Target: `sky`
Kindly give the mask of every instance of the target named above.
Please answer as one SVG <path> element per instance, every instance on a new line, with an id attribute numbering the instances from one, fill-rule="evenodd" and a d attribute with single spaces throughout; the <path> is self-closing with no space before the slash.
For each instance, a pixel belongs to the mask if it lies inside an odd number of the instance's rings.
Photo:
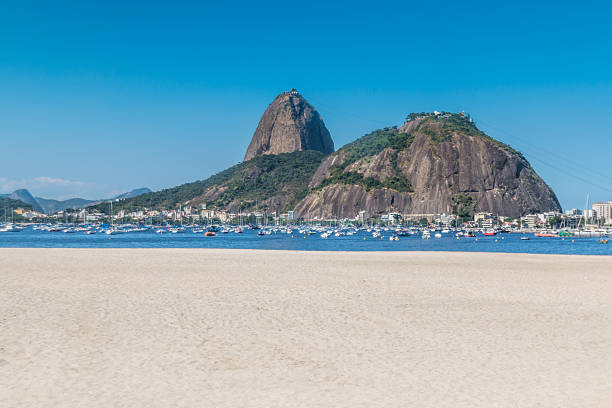
<path id="1" fill-rule="evenodd" d="M 492 2 L 329 2 L 171 2 L 28 2 L 0 4 L 0 194 L 27 187 L 36 196 L 63 199 L 72 197 L 103 198 L 144 186 L 156 190 L 205 178 L 241 161 L 262 113 L 277 94 L 295 87 L 319 110 L 337 148 L 377 128 L 402 124 L 408 113 L 437 110 L 470 112 L 480 129 L 523 152 L 539 174 L 555 190 L 563 208 L 584 207 L 588 193 L 591 201 L 612 199 L 612 24 L 608 24 L 612 9 L 609 2 L 503 2 L 492 7 Z"/>

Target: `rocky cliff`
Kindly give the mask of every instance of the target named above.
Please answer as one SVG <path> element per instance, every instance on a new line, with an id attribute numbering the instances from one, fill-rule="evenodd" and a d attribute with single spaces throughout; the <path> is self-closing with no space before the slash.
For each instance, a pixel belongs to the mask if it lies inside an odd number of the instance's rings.
<path id="1" fill-rule="evenodd" d="M 249 144 L 244 160 L 246 161 L 258 156 L 269 154 L 289 153 L 295 151 L 314 150 L 327 154 L 334 152 L 334 145 L 329 132 L 325 126 L 319 114 L 314 107 L 307 102 L 297 91 L 291 90 L 277 96 L 264 113 Z"/>
<path id="2" fill-rule="evenodd" d="M 295 207 L 298 214 L 306 218 L 353 217 L 362 209 L 376 215 L 394 211 L 406 214 L 454 213 L 465 216 L 481 211 L 516 217 L 528 213 L 562 210 L 553 191 L 536 173 L 524 157 L 512 148 L 491 138 L 476 128 L 469 118 L 461 114 L 422 114 L 412 116 L 402 127 L 381 129 L 345 146 L 323 160 L 310 182 L 310 193 Z"/>

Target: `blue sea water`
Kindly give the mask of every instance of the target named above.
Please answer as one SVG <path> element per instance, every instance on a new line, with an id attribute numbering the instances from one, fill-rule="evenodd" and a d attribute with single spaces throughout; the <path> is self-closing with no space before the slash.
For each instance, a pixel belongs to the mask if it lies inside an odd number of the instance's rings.
<path id="1" fill-rule="evenodd" d="M 370 232 L 361 231 L 352 236 L 321 238 L 319 234 L 309 235 L 299 234 L 296 229 L 292 235 L 278 232 L 270 235 L 258 236 L 256 230 L 246 230 L 241 235 L 233 232 L 206 237 L 201 233 L 188 232 L 173 234 L 157 234 L 152 231 L 126 233 L 115 235 L 97 234 L 88 236 L 82 232 L 70 233 L 39 231 L 28 229 L 15 233 L 0 233 L 0 247 L 9 248 L 225 248 L 287 250 L 348 251 L 450 251 L 561 254 L 612 255 L 612 244 L 605 245 L 600 243 L 598 238 L 541 238 L 528 234 L 530 240 L 520 240 L 522 234 L 499 234 L 495 236 L 487 236 L 479 235 L 475 238 L 456 238 L 454 233 L 443 234 L 442 238 L 423 240 L 420 235 L 401 237 L 399 241 L 389 241 L 391 231 L 383 233 L 384 238 L 373 238 Z"/>

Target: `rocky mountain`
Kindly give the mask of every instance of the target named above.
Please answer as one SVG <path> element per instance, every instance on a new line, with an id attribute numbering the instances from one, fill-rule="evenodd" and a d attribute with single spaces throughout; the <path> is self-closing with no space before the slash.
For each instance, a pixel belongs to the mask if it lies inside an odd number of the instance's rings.
<path id="1" fill-rule="evenodd" d="M 244 162 L 258 156 L 271 154 L 290 153 L 296 151 L 313 150 L 328 154 L 334 152 L 334 146 L 331 136 L 319 114 L 314 107 L 307 102 L 305 98 L 294 89 L 290 91 L 282 93 L 276 97 L 263 114 L 245 154 Z"/>
<path id="2" fill-rule="evenodd" d="M 294 208 L 300 216 L 309 218 L 354 217 L 361 210 L 366 210 L 375 215 L 393 211 L 412 214 L 454 213 L 465 217 L 481 210 L 515 218 L 528 213 L 562 210 L 553 191 L 536 173 L 524 157 L 509 146 L 491 138 L 476 128 L 469 118 L 462 114 L 412 114 L 403 126 L 381 129 L 352 142 L 325 158 L 309 183 L 309 194 Z"/>
<path id="3" fill-rule="evenodd" d="M 467 218 L 480 211 L 515 217 L 530 213 L 562 210 L 554 193 L 519 152 L 481 132 L 466 114 L 437 113 L 410 114 L 403 126 L 376 130 L 333 152 L 333 143 L 318 114 L 297 92 L 291 91 L 278 96 L 266 111 L 251 142 L 244 161 L 209 178 L 118 202 L 115 209 L 156 208 L 175 208 L 179 206 L 207 204 L 208 208 L 218 208 L 232 211 L 245 210 L 285 211 L 293 208 L 302 218 L 353 218 L 363 209 L 375 216 L 395 211 L 404 214 L 454 214 Z"/>

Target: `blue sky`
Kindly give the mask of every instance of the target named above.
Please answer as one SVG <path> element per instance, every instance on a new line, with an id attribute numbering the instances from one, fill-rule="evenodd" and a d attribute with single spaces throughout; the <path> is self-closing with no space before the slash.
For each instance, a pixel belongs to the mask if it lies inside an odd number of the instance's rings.
<path id="1" fill-rule="evenodd" d="M 106 2 L 99 6 L 77 2 L 18 2 L 0 5 L 0 193 L 26 186 L 36 195 L 57 198 L 76 196 L 98 198 L 145 186 L 156 190 L 209 176 L 241 160 L 261 114 L 277 93 L 296 87 L 319 110 L 338 148 L 374 129 L 401 123 L 408 113 L 434 110 L 469 111 L 482 130 L 524 152 L 537 171 L 555 190 L 564 208 L 583 207 L 588 192 L 593 200 L 612 200 L 612 176 L 610 172 L 612 149 L 612 27 L 608 20 L 612 7 L 606 2 L 559 3 L 510 2 L 492 7 L 490 2 L 346 2 L 286 2 L 175 3 Z"/>

